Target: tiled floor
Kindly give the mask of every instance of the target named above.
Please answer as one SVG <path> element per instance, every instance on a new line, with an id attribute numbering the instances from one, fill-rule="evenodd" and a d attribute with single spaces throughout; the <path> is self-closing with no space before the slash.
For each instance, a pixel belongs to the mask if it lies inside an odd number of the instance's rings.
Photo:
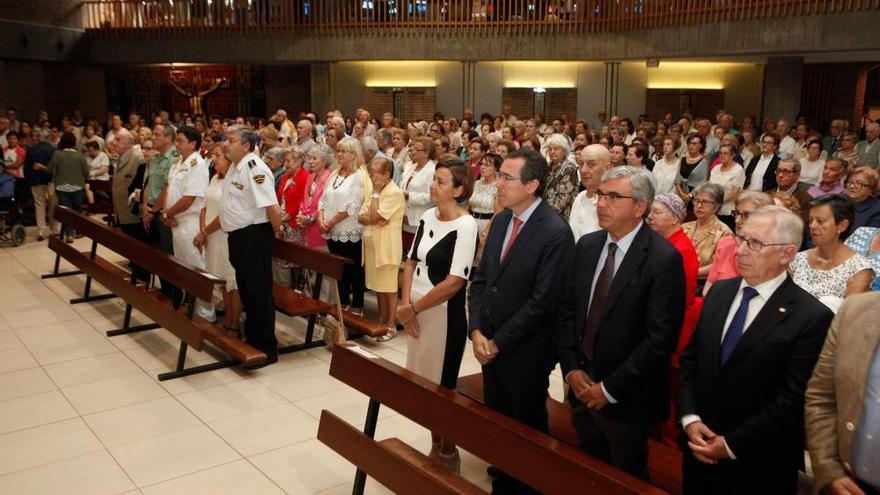
<path id="1" fill-rule="evenodd" d="M 41 280 L 39 275 L 50 270 L 55 255 L 31 237 L 25 246 L 0 248 L 0 493 L 9 494 L 212 494 L 349 494 L 355 468 L 315 439 L 321 409 L 328 409 L 355 425 L 363 425 L 368 398 L 328 376 L 329 352 L 322 348 L 282 356 L 278 364 L 254 372 L 226 369 L 159 383 L 156 374 L 171 369 L 177 356 L 177 341 L 162 330 L 109 338 L 103 332 L 121 325 L 122 307 L 118 298 L 70 306 L 67 301 L 82 290 L 83 276 Z M 389 409 L 382 408 L 376 438 L 397 437 L 426 452 L 430 445 L 428 431 Z M 407 339 L 402 335 L 383 345 L 362 339 L 360 343 L 385 359 L 403 364 Z M 463 475 L 488 490 L 485 463 L 463 451 Z M 278 317 L 279 336 L 296 338 L 302 323 Z M 480 369 L 472 355 L 466 352 L 461 374 L 472 374 Z M 561 397 L 561 380 L 553 373 L 550 394 Z M 370 480 L 366 493 L 389 493 L 385 488 Z M 209 362 L 212 357 L 192 352 L 190 363 Z M 88 249 L 87 240 L 79 240 L 76 247 Z M 135 324 L 147 321 L 135 312 Z"/>

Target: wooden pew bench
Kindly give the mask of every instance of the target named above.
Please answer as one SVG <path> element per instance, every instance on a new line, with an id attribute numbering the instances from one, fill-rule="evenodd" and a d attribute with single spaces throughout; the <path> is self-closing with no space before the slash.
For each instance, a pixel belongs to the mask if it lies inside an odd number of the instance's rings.
<path id="1" fill-rule="evenodd" d="M 341 278 L 344 267 L 351 260 L 324 251 L 312 249 L 298 244 L 276 239 L 273 245 L 273 256 L 315 273 L 316 278 L 311 296 L 294 289 L 275 283 L 273 287 L 273 294 L 276 310 L 288 316 L 306 318 L 308 322 L 306 331 L 305 342 L 281 348 L 279 353 L 291 352 L 322 345 L 322 341 L 313 341 L 314 328 L 318 315 L 331 315 L 337 318 L 335 301 L 320 301 L 321 288 L 325 277 L 330 279 L 329 283 L 334 283 Z M 352 335 L 357 334 L 377 337 L 385 334 L 385 328 L 380 324 L 348 311 L 343 311 L 343 322 Z"/>
<path id="2" fill-rule="evenodd" d="M 548 495 L 593 494 L 667 494 L 664 490 L 584 454 L 568 444 L 529 428 L 514 420 L 489 409 L 482 404 L 453 390 L 447 389 L 377 356 L 353 343 L 346 343 L 334 348 L 329 374 L 370 397 L 364 431 L 360 432 L 328 411 L 322 411 L 317 438 L 358 467 L 353 494 L 362 494 L 367 474 L 397 493 L 485 493 L 480 488 L 450 471 L 445 470 L 423 454 L 395 438 L 378 441 L 374 438 L 380 405 L 385 405 L 429 430 L 435 432 L 539 491 Z"/>
<path id="3" fill-rule="evenodd" d="M 651 439 L 649 443 L 649 470 L 652 483 L 674 495 L 681 494 L 681 451 Z M 578 443 L 577 435 L 571 421 L 570 405 L 559 402 L 548 396 L 547 404 L 550 432 L 551 436 L 577 449 Z M 483 399 L 483 382 L 481 373 L 458 378 L 457 390 L 460 394 L 482 403 Z"/>
<path id="4" fill-rule="evenodd" d="M 160 380 L 190 375 L 239 364 L 254 365 L 266 361 L 267 355 L 235 337 L 227 336 L 219 327 L 194 316 L 196 298 L 211 301 L 215 286 L 221 286 L 225 283 L 216 277 L 188 264 L 173 256 L 145 244 L 115 229 L 65 207 L 56 207 L 55 218 L 61 223 L 74 228 L 93 241 L 91 252 L 84 253 L 65 243 L 57 235 L 50 238 L 49 247 L 55 252 L 87 275 L 87 285 L 92 278 L 126 302 L 123 327 L 106 332 L 108 336 L 127 334 L 159 328 L 164 328 L 181 340 L 176 370 L 158 375 Z M 170 282 L 186 293 L 186 304 L 176 309 L 168 298 L 159 291 L 145 286 L 137 285 L 133 277 L 113 264 L 94 256 L 98 244 L 130 260 L 150 273 Z M 207 350 L 205 340 L 232 358 L 185 369 L 186 354 L 189 346 L 198 351 Z M 130 326 L 132 309 L 137 309 L 156 323 Z"/>

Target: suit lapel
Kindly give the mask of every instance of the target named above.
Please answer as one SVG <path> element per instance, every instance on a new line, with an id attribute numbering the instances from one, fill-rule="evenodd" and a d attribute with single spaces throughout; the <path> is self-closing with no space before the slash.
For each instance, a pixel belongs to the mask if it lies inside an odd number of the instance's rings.
<path id="1" fill-rule="evenodd" d="M 512 217 L 512 210 L 506 209 L 494 216 L 482 257 L 486 259 L 486 278 L 493 286 L 501 273 L 500 256 L 503 249 L 503 245 L 506 229 Z"/>
<path id="2" fill-rule="evenodd" d="M 795 300 L 793 290 L 794 282 L 787 276 L 782 285 L 774 292 L 742 336 L 733 351 L 725 366 L 729 365 L 746 355 L 750 349 L 756 345 L 778 328 L 782 323 L 794 310 L 792 306 Z"/>
<path id="3" fill-rule="evenodd" d="M 503 223 L 504 227 L 501 231 L 501 250 L 495 259 L 500 261 L 499 275 L 503 272 L 510 263 L 524 247 L 536 234 L 540 229 L 540 224 L 544 219 L 547 213 L 546 208 L 549 208 L 543 200 L 541 202 L 532 213 L 528 220 L 522 228 L 510 250 L 502 261 L 500 255 L 504 249 L 504 236 L 512 215 L 506 216 L 506 221 Z"/>
<path id="4" fill-rule="evenodd" d="M 637 233 L 624 257 L 619 268 L 615 274 L 607 297 L 602 308 L 602 321 L 606 318 L 610 310 L 625 287 L 640 268 L 645 258 L 650 245 L 649 228 L 643 221 Z"/>

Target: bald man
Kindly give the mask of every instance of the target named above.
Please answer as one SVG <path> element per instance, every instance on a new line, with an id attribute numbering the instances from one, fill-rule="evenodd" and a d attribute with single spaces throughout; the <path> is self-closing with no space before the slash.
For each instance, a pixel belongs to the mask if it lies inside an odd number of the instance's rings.
<path id="1" fill-rule="evenodd" d="M 877 138 L 880 137 L 880 124 L 872 122 L 867 125 L 865 129 L 866 135 L 866 139 L 857 143 L 855 148 L 860 160 L 861 164 L 872 168 L 877 169 L 880 164 L 880 145 Z"/>
<path id="2" fill-rule="evenodd" d="M 580 192 L 574 200 L 570 213 L 569 222 L 576 242 L 584 235 L 601 229 L 598 222 L 596 207 L 598 200 L 597 192 L 603 174 L 611 168 L 610 153 L 607 148 L 599 144 L 592 144 L 580 150 L 580 175 L 581 181 L 586 190 Z"/>

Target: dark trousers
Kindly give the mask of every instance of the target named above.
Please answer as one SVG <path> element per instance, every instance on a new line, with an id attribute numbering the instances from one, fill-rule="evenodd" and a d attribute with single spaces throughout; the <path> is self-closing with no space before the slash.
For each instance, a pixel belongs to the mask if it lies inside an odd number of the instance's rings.
<path id="1" fill-rule="evenodd" d="M 578 435 L 579 449 L 593 456 L 645 480 L 649 480 L 648 467 L 648 437 L 650 426 L 622 422 L 609 419 L 600 411 L 590 410 L 570 392 L 569 396 L 572 412 L 572 423 Z"/>
<path id="2" fill-rule="evenodd" d="M 120 224 L 119 227 L 124 233 L 146 244 L 149 244 L 149 240 L 148 235 L 140 221 L 136 223 L 128 224 Z M 146 282 L 149 280 L 149 272 L 131 262 L 132 275 L 138 280 Z"/>
<path id="3" fill-rule="evenodd" d="M 56 193 L 59 205 L 68 207 L 81 214 L 86 192 L 83 190 L 68 192 L 56 190 Z M 75 230 L 65 225 L 62 234 L 64 236 L 71 236 L 75 234 Z"/>
<path id="4" fill-rule="evenodd" d="M 275 312 L 272 291 L 273 287 L 272 270 L 272 246 L 275 238 L 269 222 L 250 226 L 230 232 L 228 236 L 229 260 L 235 271 L 236 280 L 245 316 L 245 334 L 249 344 L 266 353 L 270 360 L 277 359 L 278 352 L 275 331 Z"/>
<path id="5" fill-rule="evenodd" d="M 749 460 L 723 460 L 714 465 L 709 465 L 696 460 L 685 443 L 683 450 L 682 472 L 683 476 L 682 495 L 738 495 L 742 494 L 757 495 L 792 495 L 798 492 L 798 461 L 794 459 L 786 459 L 784 455 L 771 455 Z"/>
<path id="6" fill-rule="evenodd" d="M 549 424 L 546 406 L 547 392 L 549 384 L 549 369 L 545 372 L 531 363 L 523 363 L 518 360 L 500 356 L 494 362 L 482 367 L 484 387 L 484 399 L 486 406 L 543 433 L 549 433 Z M 540 493 L 506 474 L 502 472 L 492 482 L 492 493 L 498 495 L 514 494 L 519 495 L 529 495 Z"/>
<path id="7" fill-rule="evenodd" d="M 173 244 L 173 235 L 171 229 L 162 223 L 159 214 L 155 214 L 150 224 L 150 230 L 149 235 L 152 245 L 171 255 L 174 255 Z M 176 308 L 182 303 L 182 290 L 168 281 L 160 277 L 161 287 L 161 292 L 171 299 Z"/>
<path id="8" fill-rule="evenodd" d="M 352 263 L 344 265 L 342 277 L 338 282 L 340 301 L 341 305 L 350 305 L 354 308 L 364 308 L 365 276 L 362 264 L 362 242 L 344 242 L 329 240 L 327 242 L 329 251 L 333 254 L 351 259 Z"/>

